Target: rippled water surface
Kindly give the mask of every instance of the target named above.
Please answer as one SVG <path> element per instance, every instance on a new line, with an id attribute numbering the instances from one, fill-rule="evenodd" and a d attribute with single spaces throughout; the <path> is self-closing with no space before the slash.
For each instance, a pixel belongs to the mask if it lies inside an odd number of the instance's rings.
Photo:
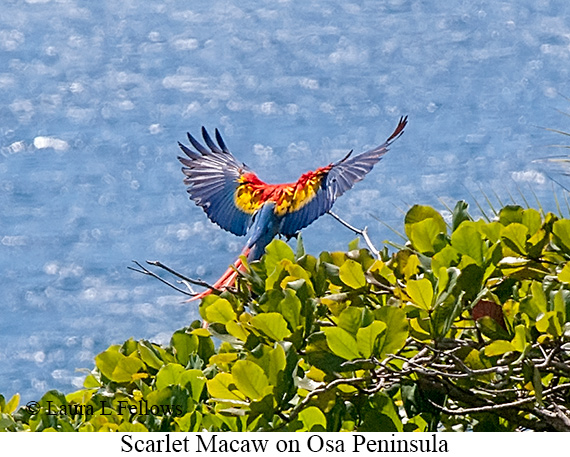
<path id="1" fill-rule="evenodd" d="M 484 201 L 481 189 L 493 199 L 537 195 L 545 209 L 555 209 L 552 184 L 531 161 L 561 151 L 548 148 L 565 138 L 541 127 L 567 129 L 568 118 L 557 110 L 568 111 L 570 55 L 570 4 L 564 1 L 531 0 L 494 2 L 349 1 L 154 1 L 4 0 L 0 12 L 0 392 L 7 396 L 20 392 L 25 402 L 54 387 L 68 393 L 82 384 L 81 368 L 92 368 L 95 354 L 130 337 L 167 342 L 171 333 L 197 317 L 197 307 L 182 303 L 182 297 L 158 282 L 126 269 L 133 260 L 157 259 L 189 275 L 213 282 L 239 252 L 241 240 L 211 224 L 200 209 L 187 200 L 175 144 L 189 131 L 198 134 L 201 126 L 219 127 L 232 152 L 270 182 L 295 180 L 302 172 L 339 159 L 351 148 L 358 152 L 383 141 L 404 113 L 411 117 L 406 133 L 367 178 L 339 200 L 334 211 L 356 226 L 367 226 L 376 243 L 399 238 L 376 218 L 401 231 L 404 210 L 414 203 L 432 204 L 443 210 L 459 199 Z M 329 217 L 323 217 L 303 232 L 308 251 L 343 249 L 354 236 Z"/>

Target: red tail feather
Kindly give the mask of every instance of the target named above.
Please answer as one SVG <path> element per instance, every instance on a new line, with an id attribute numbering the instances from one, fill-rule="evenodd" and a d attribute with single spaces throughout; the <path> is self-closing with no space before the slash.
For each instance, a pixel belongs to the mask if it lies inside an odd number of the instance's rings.
<path id="1" fill-rule="evenodd" d="M 212 285 L 213 289 L 212 289 L 209 288 L 186 301 L 189 302 L 201 299 L 212 293 L 214 289 L 221 291 L 234 286 L 239 271 L 245 271 L 245 267 L 242 261 L 239 257 L 234 264 L 228 268 L 220 278 Z M 250 252 L 250 248 L 246 248 L 242 251 L 241 255 L 247 256 Z"/>

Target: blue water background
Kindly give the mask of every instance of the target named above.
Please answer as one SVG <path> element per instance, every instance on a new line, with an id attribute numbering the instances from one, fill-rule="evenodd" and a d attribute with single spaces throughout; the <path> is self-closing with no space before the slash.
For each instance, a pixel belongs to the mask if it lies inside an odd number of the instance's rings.
<path id="1" fill-rule="evenodd" d="M 570 2 L 534 0 L 513 1 L 281 1 L 223 0 L 217 1 L 3 0 L 0 10 L 0 380 L 0 392 L 8 397 L 19 391 L 24 403 L 55 387 L 67 393 L 80 387 L 84 374 L 77 369 L 92 368 L 95 354 L 131 337 L 167 343 L 171 333 L 197 317 L 197 305 L 182 303 L 182 297 L 157 281 L 128 270 L 131 260 L 158 260 L 186 274 L 213 282 L 237 255 L 243 241 L 212 224 L 186 196 L 175 145 L 189 131 L 198 135 L 201 125 L 220 128 L 231 151 L 269 182 L 293 181 L 303 172 L 339 159 L 351 148 L 358 152 L 383 141 L 403 114 L 409 114 L 409 127 L 382 162 L 335 205 L 335 211 L 357 227 L 367 226 L 375 243 L 400 239 L 385 224 L 402 231 L 403 212 L 413 203 L 432 204 L 445 213 L 445 206 L 466 198 L 476 213 L 475 200 L 486 206 L 483 191 L 497 204 L 497 199 L 521 201 L 521 193 L 534 205 L 534 192 L 545 209 L 556 210 L 554 195 L 565 200 L 532 160 L 565 151 L 548 147 L 564 142 L 564 137 L 543 128 L 568 129 L 569 87 L 570 51 Z M 308 251 L 344 249 L 355 236 L 326 215 L 303 232 Z"/>

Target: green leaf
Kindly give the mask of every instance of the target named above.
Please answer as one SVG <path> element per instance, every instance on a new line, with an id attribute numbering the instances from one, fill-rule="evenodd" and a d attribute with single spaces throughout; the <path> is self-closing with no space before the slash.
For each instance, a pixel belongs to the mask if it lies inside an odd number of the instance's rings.
<path id="1" fill-rule="evenodd" d="M 112 374 L 111 380 L 118 382 L 130 382 L 134 380 L 133 377 L 138 371 L 144 368 L 144 364 L 140 359 L 131 357 L 124 357 L 119 360 Z"/>
<path id="2" fill-rule="evenodd" d="M 287 271 L 291 277 L 289 280 L 290 281 L 298 279 L 302 279 L 310 283 L 311 280 L 309 272 L 305 270 L 302 266 L 298 264 L 293 264 L 288 261 L 284 262 L 284 266 Z"/>
<path id="3" fill-rule="evenodd" d="M 419 267 L 421 266 L 421 262 L 417 254 L 412 254 L 411 251 L 406 250 L 404 251 L 399 251 L 396 255 L 396 272 L 403 275 L 406 280 L 416 276 L 419 271 Z"/>
<path id="4" fill-rule="evenodd" d="M 528 208 L 523 211 L 522 219 L 522 223 L 528 228 L 528 232 L 531 236 L 538 232 L 542 225 L 542 219 L 540 213 L 536 210 L 532 208 Z"/>
<path id="5" fill-rule="evenodd" d="M 214 378 L 206 382 L 208 392 L 211 397 L 218 399 L 236 401 L 245 401 L 245 395 L 238 390 L 233 377 L 231 374 L 222 372 L 217 374 Z"/>
<path id="6" fill-rule="evenodd" d="M 508 205 L 500 210 L 499 215 L 499 221 L 501 224 L 506 226 L 512 223 L 522 223 L 523 219 L 523 207 L 516 205 Z"/>
<path id="7" fill-rule="evenodd" d="M 515 346 L 511 342 L 503 340 L 497 340 L 492 342 L 487 346 L 485 348 L 485 355 L 489 357 L 495 356 L 502 355 L 508 352 L 515 352 L 516 350 Z"/>
<path id="8" fill-rule="evenodd" d="M 358 289 L 364 287 L 366 284 L 366 279 L 361 265 L 357 262 L 348 258 L 341 266 L 339 272 L 339 276 L 342 282 L 350 287 L 354 289 Z"/>
<path id="9" fill-rule="evenodd" d="M 491 413 L 483 413 L 477 415 L 477 422 L 478 423 L 474 424 L 473 431 L 476 432 L 505 432 L 514 431 L 513 426 L 509 423 L 505 421 L 499 416 L 495 414 Z"/>
<path id="10" fill-rule="evenodd" d="M 478 370 L 481 369 L 489 368 L 489 364 L 485 364 L 484 360 L 486 361 L 487 359 L 482 359 L 481 357 L 482 355 L 479 350 L 472 348 L 474 349 L 465 349 L 463 353 L 464 355 L 463 361 L 469 368 Z"/>
<path id="11" fill-rule="evenodd" d="M 570 220 L 566 219 L 562 219 L 554 222 L 552 230 L 555 240 L 556 244 L 566 253 L 570 253 Z"/>
<path id="12" fill-rule="evenodd" d="M 535 325 L 537 330 L 542 333 L 547 333 L 555 337 L 559 337 L 562 333 L 562 329 L 558 317 L 558 313 L 554 311 L 550 311 L 543 314 L 539 320 L 538 319 Z"/>
<path id="13" fill-rule="evenodd" d="M 289 278 L 285 278 L 284 283 L 286 282 L 286 288 L 292 289 L 301 301 L 301 303 L 306 303 L 309 298 L 314 298 L 314 291 L 311 282 L 304 279 L 298 279 L 291 281 L 285 282 L 291 279 L 290 276 Z"/>
<path id="14" fill-rule="evenodd" d="M 500 236 L 504 226 L 498 221 L 494 221 L 489 223 L 478 226 L 483 236 L 493 243 L 493 244 L 500 240 Z"/>
<path id="15" fill-rule="evenodd" d="M 448 245 L 435 254 L 432 258 L 432 269 L 435 274 L 439 274 L 441 267 L 446 269 L 450 267 L 455 266 L 459 263 L 460 259 L 460 253 L 452 246 Z"/>
<path id="16" fill-rule="evenodd" d="M 291 334 L 291 331 L 288 329 L 287 322 L 281 314 L 277 313 L 265 313 L 263 314 L 259 314 L 253 317 L 250 322 L 254 328 L 258 329 L 268 337 L 276 341 L 281 341 Z"/>
<path id="17" fill-rule="evenodd" d="M 415 223 L 408 228 L 409 234 L 409 238 L 415 249 L 424 254 L 432 254 L 438 251 L 436 247 L 438 235 L 442 232 L 438 224 L 434 223 L 434 219 L 425 219 L 425 220 Z"/>
<path id="18" fill-rule="evenodd" d="M 457 230 L 452 233 L 451 238 L 451 245 L 459 252 L 463 255 L 466 255 L 473 259 L 480 266 L 484 264 L 483 254 L 483 242 L 480 234 L 476 227 L 475 223 L 471 222 L 464 222 Z"/>
<path id="19" fill-rule="evenodd" d="M 4 412 L 4 410 L 6 403 L 4 396 L 0 394 L 0 413 Z"/>
<path id="20" fill-rule="evenodd" d="M 570 262 L 567 262 L 562 269 L 558 274 L 557 277 L 559 281 L 566 283 L 570 283 Z"/>
<path id="21" fill-rule="evenodd" d="M 281 277 L 281 273 L 283 272 L 284 268 L 282 263 L 277 263 L 279 264 L 276 264 L 272 271 L 267 277 L 265 283 L 265 290 L 269 290 L 274 289 L 276 285 Z"/>
<path id="22" fill-rule="evenodd" d="M 247 338 L 250 333 L 246 330 L 242 324 L 234 321 L 231 321 L 226 324 L 226 330 L 229 334 L 244 342 L 248 339 Z"/>
<path id="23" fill-rule="evenodd" d="M 414 205 L 408 212 L 405 217 L 405 232 L 414 247 L 419 251 L 423 253 L 433 253 L 437 251 L 436 246 L 436 241 L 440 233 L 446 234 L 447 228 L 442 216 L 434 209 L 428 206 Z"/>
<path id="24" fill-rule="evenodd" d="M 199 345 L 199 341 L 196 335 L 186 333 L 184 330 L 175 332 L 172 336 L 170 343 L 175 352 L 176 358 L 183 366 L 186 366 L 189 360 L 191 354 L 195 354 L 197 352 Z"/>
<path id="25" fill-rule="evenodd" d="M 423 278 L 418 280 L 409 280 L 406 287 L 406 292 L 411 299 L 414 304 L 425 310 L 430 310 L 432 305 L 433 297 L 433 288 L 431 282 L 427 278 Z"/>
<path id="26" fill-rule="evenodd" d="M 223 298 L 219 298 L 203 310 L 204 311 L 206 320 L 211 323 L 218 323 L 225 324 L 230 321 L 234 321 L 237 317 L 235 312 L 232 306 L 229 301 Z"/>
<path id="27" fill-rule="evenodd" d="M 350 251 L 354 251 L 359 249 L 360 238 L 358 237 L 353 240 L 349 242 L 348 246 L 348 250 Z"/>
<path id="28" fill-rule="evenodd" d="M 56 390 L 50 390 L 45 393 L 39 401 L 40 405 L 47 409 L 49 403 L 57 408 L 64 406 L 68 404 L 64 394 Z"/>
<path id="29" fill-rule="evenodd" d="M 20 395 L 17 393 L 13 395 L 13 397 L 1 408 L 0 412 L 2 412 L 8 414 L 12 414 L 17 408 L 19 404 L 20 399 Z"/>
<path id="30" fill-rule="evenodd" d="M 378 320 L 365 327 L 358 329 L 356 336 L 357 347 L 360 354 L 365 358 L 369 358 L 377 351 L 378 345 L 378 338 L 382 333 L 386 331 L 387 325 L 383 322 Z"/>
<path id="31" fill-rule="evenodd" d="M 358 432 L 399 432 L 403 431 L 403 425 L 393 401 L 385 392 L 377 392 L 370 400 L 368 404 L 363 409 L 363 419 Z"/>
<path id="32" fill-rule="evenodd" d="M 161 360 L 156 354 L 152 348 L 152 344 L 147 341 L 140 341 L 138 344 L 138 350 L 140 354 L 141 359 L 150 367 L 156 369 L 160 369 L 164 365 L 164 361 Z"/>
<path id="33" fill-rule="evenodd" d="M 291 262 L 295 262 L 295 254 L 291 248 L 287 243 L 280 239 L 276 238 L 266 247 L 266 255 L 264 261 L 266 267 L 266 271 L 270 274 L 275 268 L 283 259 L 287 259 Z"/>
<path id="34" fill-rule="evenodd" d="M 471 216 L 468 214 L 467 210 L 469 205 L 463 200 L 457 202 L 452 214 L 452 231 L 456 230 L 462 222 L 471 220 Z"/>
<path id="35" fill-rule="evenodd" d="M 103 352 L 99 354 L 95 357 L 95 362 L 97 367 L 104 376 L 110 380 L 112 380 L 112 375 L 120 359 L 125 358 L 124 354 L 118 353 L 119 347 L 118 345 L 113 345 Z"/>
<path id="36" fill-rule="evenodd" d="M 423 221 L 427 219 L 432 219 L 434 224 L 438 227 L 439 232 L 446 233 L 447 227 L 443 218 L 440 213 L 430 206 L 414 205 L 407 213 L 405 217 L 405 221 L 406 234 L 410 237 L 408 230 L 413 224 Z"/>
<path id="37" fill-rule="evenodd" d="M 523 325 L 517 325 L 515 328 L 515 335 L 511 342 L 513 346 L 515 351 L 522 353 L 527 345 L 526 332 L 526 327 Z"/>
<path id="38" fill-rule="evenodd" d="M 543 313 L 547 312 L 548 306 L 547 300 L 546 296 L 544 292 L 542 283 L 537 281 L 532 281 L 531 286 L 532 300 L 540 312 Z"/>
<path id="39" fill-rule="evenodd" d="M 103 375 L 112 381 L 119 382 L 129 382 L 133 381 L 133 375 L 145 367 L 140 359 L 133 357 L 136 353 L 128 357 L 125 356 L 119 352 L 119 345 L 109 347 L 111 348 L 96 356 L 95 360 L 97 366 Z"/>
<path id="40" fill-rule="evenodd" d="M 483 284 L 484 272 L 483 268 L 475 264 L 469 264 L 464 266 L 461 270 L 455 269 L 449 269 L 450 276 L 457 277 L 455 284 L 451 292 L 453 295 L 457 296 L 463 293 L 463 301 L 475 299 L 480 292 Z M 454 281 L 451 277 L 448 289 L 452 286 Z"/>
<path id="41" fill-rule="evenodd" d="M 266 372 L 269 380 L 272 385 L 277 385 L 279 376 L 279 373 L 286 369 L 286 365 L 287 361 L 285 351 L 281 345 L 277 344 L 274 349 L 271 350 L 268 355 L 269 362 L 266 368 Z"/>
<path id="42" fill-rule="evenodd" d="M 560 324 L 563 325 L 568 321 L 567 316 L 570 315 L 569 311 L 570 309 L 570 291 L 560 288 L 554 297 L 553 304 L 554 306 L 553 311 L 557 313 L 560 318 Z"/>
<path id="43" fill-rule="evenodd" d="M 388 306 L 384 306 L 375 311 L 375 317 L 386 324 L 386 331 L 380 337 L 378 346 L 379 356 L 382 358 L 389 354 L 394 354 L 404 347 L 409 334 L 408 320 L 405 311 L 399 308 Z"/>
<path id="44" fill-rule="evenodd" d="M 184 366 L 177 364 L 169 363 L 160 369 L 156 376 L 155 384 L 157 389 L 161 389 L 166 387 L 170 385 L 175 385 L 179 383 L 180 374 L 184 372 Z"/>
<path id="45" fill-rule="evenodd" d="M 525 225 L 518 223 L 512 223 L 502 229 L 501 233 L 501 237 L 507 246 L 518 254 L 523 255 L 527 254 L 527 250 L 526 245 L 528 233 L 528 229 Z"/>
<path id="46" fill-rule="evenodd" d="M 327 343 L 330 349 L 334 354 L 347 360 L 352 360 L 360 357 L 360 355 L 355 337 L 345 330 L 338 327 L 326 327 L 324 331 Z"/>
<path id="47" fill-rule="evenodd" d="M 300 324 L 301 315 L 300 314 L 302 305 L 294 290 L 287 288 L 282 291 L 286 295 L 279 303 L 278 308 L 280 312 L 290 325 L 292 330 L 295 330 Z"/>
<path id="48" fill-rule="evenodd" d="M 124 342 L 119 351 L 120 352 L 125 356 L 129 356 L 138 349 L 138 344 L 133 338 L 129 338 L 128 340 Z"/>
<path id="49" fill-rule="evenodd" d="M 353 306 L 351 306 L 342 311 L 339 316 L 338 321 L 338 326 L 343 329 L 354 335 L 362 325 L 365 309 Z"/>
<path id="50" fill-rule="evenodd" d="M 149 406 L 149 410 L 153 410 L 152 405 L 156 405 L 160 411 L 159 415 L 169 416 L 173 415 L 176 416 L 177 412 L 175 408 L 180 408 L 180 414 L 185 414 L 188 408 L 187 408 L 189 397 L 188 391 L 177 385 L 173 385 L 159 390 L 154 390 L 146 396 Z"/>
<path id="51" fill-rule="evenodd" d="M 97 388 L 101 387 L 101 384 L 93 374 L 88 374 L 83 383 L 83 387 L 88 388 L 86 389 L 93 388 Z"/>
<path id="52" fill-rule="evenodd" d="M 196 369 L 190 369 L 182 372 L 178 380 L 179 384 L 183 386 L 189 385 L 192 398 L 197 402 L 199 401 L 205 384 L 206 384 L 206 378 L 202 370 Z"/>
<path id="53" fill-rule="evenodd" d="M 237 388 L 248 397 L 253 400 L 259 400 L 267 393 L 266 390 L 269 385 L 269 381 L 262 368 L 254 362 L 247 360 L 239 360 L 232 366 L 232 375 Z"/>
<path id="54" fill-rule="evenodd" d="M 440 266 L 438 272 L 433 271 L 437 278 L 435 293 L 437 296 L 436 303 L 443 301 L 442 297 L 449 293 L 453 286 L 450 281 L 457 283 L 457 274 L 453 274 L 459 269 L 455 268 Z M 452 275 L 449 274 L 452 273 Z"/>
<path id="55" fill-rule="evenodd" d="M 454 321 L 459 315 L 462 309 L 462 299 L 464 294 L 462 290 L 457 298 L 457 299 L 451 295 L 446 295 L 446 299 L 442 301 L 438 301 L 437 305 L 434 308 L 431 317 L 431 334 L 437 339 L 445 337 L 451 328 Z"/>
<path id="56" fill-rule="evenodd" d="M 276 409 L 275 398 L 273 394 L 266 394 L 261 400 L 255 401 L 251 401 L 249 407 L 250 411 L 248 415 L 249 416 L 248 421 L 249 424 L 247 430 L 251 430 L 255 429 L 256 420 L 259 420 L 259 416 L 263 415 L 264 420 L 271 420 Z"/>
<path id="57" fill-rule="evenodd" d="M 320 409 L 315 406 L 311 406 L 302 410 L 298 415 L 299 419 L 303 425 L 303 428 L 298 431 L 311 431 L 318 432 L 325 431 L 327 423 L 326 418 L 324 414 Z"/>
<path id="58" fill-rule="evenodd" d="M 201 426 L 202 420 L 202 416 L 200 412 L 195 411 L 191 413 L 187 413 L 181 417 L 175 417 L 174 421 L 179 427 L 181 432 L 197 432 L 202 430 Z"/>
<path id="59" fill-rule="evenodd" d="M 201 333 L 208 329 L 196 329 L 192 332 L 198 337 L 198 341 L 199 341 L 197 354 L 202 361 L 209 360 L 209 359 L 216 351 L 213 341 L 211 336 L 202 336 Z"/>
<path id="60" fill-rule="evenodd" d="M 482 334 L 493 340 L 501 340 L 506 339 L 511 337 L 506 330 L 494 319 L 489 316 L 485 316 L 477 320 L 477 323 L 480 329 Z"/>

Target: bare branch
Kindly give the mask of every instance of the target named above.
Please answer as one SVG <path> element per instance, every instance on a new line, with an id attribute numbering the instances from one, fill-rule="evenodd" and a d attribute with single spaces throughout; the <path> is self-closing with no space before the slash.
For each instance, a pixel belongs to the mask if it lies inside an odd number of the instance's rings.
<path id="1" fill-rule="evenodd" d="M 372 243 L 368 235 L 367 231 L 367 227 L 361 230 L 351 225 L 347 222 L 331 211 L 328 211 L 328 215 L 329 214 L 339 222 L 347 228 L 363 238 L 367 245 L 369 249 L 374 255 L 376 258 L 380 258 L 380 252 Z"/>
<path id="2" fill-rule="evenodd" d="M 559 418 L 563 423 L 566 426 L 567 430 L 570 430 L 570 414 L 567 408 L 564 408 L 564 407 L 560 405 L 554 404 L 553 407 L 555 409 L 556 413 Z"/>
<path id="3" fill-rule="evenodd" d="M 194 279 L 187 277 L 158 261 L 145 261 L 150 265 L 152 265 L 161 268 L 188 283 L 212 289 L 212 290 L 217 291 L 217 289 L 207 283 L 203 281 L 198 279 Z"/>
<path id="4" fill-rule="evenodd" d="M 477 413 L 498 411 L 496 410 L 505 409 L 518 408 L 523 405 L 537 402 L 537 398 L 534 395 L 511 402 L 501 403 L 496 403 L 489 405 L 465 408 L 454 408 L 452 409 L 446 408 L 433 402 L 428 398 L 428 402 L 438 409 L 447 414 L 454 415 L 463 415 Z M 558 391 L 570 388 L 570 383 L 565 383 L 543 391 L 543 398 L 547 397 Z"/>
<path id="5" fill-rule="evenodd" d="M 184 284 L 188 289 L 188 291 L 180 288 L 168 281 L 164 279 L 154 272 L 141 265 L 138 261 L 132 261 L 140 268 L 126 267 L 129 269 L 155 278 L 172 288 L 183 294 L 190 296 L 194 296 L 198 294 L 192 290 L 191 284 L 207 288 L 217 292 L 221 292 L 218 289 L 204 281 L 190 278 L 165 265 L 159 261 L 146 261 L 147 264 L 160 268 L 181 279 L 180 283 Z"/>
<path id="6" fill-rule="evenodd" d="M 133 260 L 133 261 L 140 269 L 135 268 L 131 267 L 126 267 L 129 269 L 136 272 L 153 277 L 157 279 L 168 286 L 183 294 L 190 296 L 196 295 L 192 290 L 188 291 L 180 288 L 166 280 L 161 277 L 155 273 L 144 267 L 138 262 Z"/>
<path id="7" fill-rule="evenodd" d="M 359 377 L 352 378 L 339 378 L 323 386 L 312 391 L 299 403 L 293 408 L 289 414 L 286 419 L 289 422 L 296 418 L 300 411 L 310 402 L 312 398 L 322 393 L 324 393 L 334 388 L 339 385 L 347 384 L 352 385 L 366 381 L 367 379 Z"/>

